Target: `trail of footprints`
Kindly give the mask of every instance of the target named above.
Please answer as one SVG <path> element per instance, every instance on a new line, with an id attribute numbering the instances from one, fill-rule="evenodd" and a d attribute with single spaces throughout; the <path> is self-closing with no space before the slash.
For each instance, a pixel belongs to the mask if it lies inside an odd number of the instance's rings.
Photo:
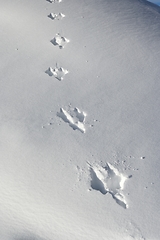
<path id="1" fill-rule="evenodd" d="M 74 130 L 78 130 L 83 133 L 87 132 L 86 131 L 85 127 L 85 123 L 86 113 L 85 113 L 77 108 L 66 110 L 64 108 L 60 108 L 60 110 L 57 114 L 57 116 L 61 118 L 64 122 L 69 124 L 70 127 Z M 61 66 L 56 65 L 53 69 L 53 67 L 49 67 L 45 72 L 47 74 L 51 77 L 54 76 L 57 80 L 61 81 L 64 80 L 65 75 L 69 73 L 69 71 Z M 62 49 L 71 41 L 65 37 L 60 35 L 60 33 L 57 33 L 54 38 L 50 41 L 54 46 L 58 46 L 60 50 L 61 49 Z M 65 14 L 61 13 L 51 13 L 47 16 L 51 19 L 54 20 L 62 20 L 65 16 Z M 48 2 L 53 3 L 59 3 L 63 1 L 59 0 L 47 0 Z"/>
<path id="2" fill-rule="evenodd" d="M 128 205 L 125 197 L 123 192 L 125 181 L 131 177 L 126 176 L 117 170 L 117 168 L 109 163 L 106 163 L 105 167 L 98 165 L 93 166 L 89 164 L 90 168 L 90 178 L 91 180 L 90 185 L 92 189 L 98 191 L 104 195 L 108 193 L 112 195 L 113 198 L 116 202 L 118 204 L 125 209 L 128 208 Z M 86 133 L 85 122 L 87 114 L 83 111 L 76 107 L 71 109 L 71 107 L 68 109 L 60 108 L 59 113 L 58 111 L 57 116 L 70 126 L 73 130 L 77 130 L 82 133 Z M 62 81 L 69 72 L 68 70 L 60 66 L 60 67 L 56 65 L 55 67 L 50 67 L 44 72 L 51 77 L 54 76 L 57 80 Z M 71 41 L 65 37 L 61 36 L 60 33 L 57 33 L 54 38 L 50 41 L 53 45 L 59 47 L 59 49 L 63 49 Z M 52 20 L 62 20 L 66 15 L 62 13 L 51 13 L 47 16 Z M 45 0 L 51 3 L 58 3 L 62 2 L 62 0 Z"/>

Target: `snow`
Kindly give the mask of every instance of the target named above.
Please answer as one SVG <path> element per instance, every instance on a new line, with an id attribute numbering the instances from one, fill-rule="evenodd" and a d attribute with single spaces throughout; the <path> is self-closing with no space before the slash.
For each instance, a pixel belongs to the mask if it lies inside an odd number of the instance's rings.
<path id="1" fill-rule="evenodd" d="M 43 0 L 26 1 L 14 0 L 1 0 L 0 17 L 0 32 L 1 36 L 0 47 L 1 58 L 0 73 L 1 86 L 0 91 L 0 157 L 1 161 L 0 176 L 1 185 L 0 190 L 0 237 L 4 240 L 86 240 L 90 239 L 95 240 L 121 240 L 158 240 L 160 233 L 160 198 L 159 181 L 160 157 L 159 152 L 160 86 L 159 82 L 160 70 L 159 66 L 160 58 L 159 52 L 160 46 L 160 15 L 159 7 L 144 0 L 80 0 L 47 1 Z"/>
<path id="2" fill-rule="evenodd" d="M 150 2 L 155 4 L 160 5 L 160 1 L 158 0 L 147 0 Z"/>
<path id="3" fill-rule="evenodd" d="M 68 114 L 68 112 L 62 108 L 61 108 L 59 113 L 57 113 L 57 117 L 58 115 L 62 120 L 63 118 L 64 122 L 69 123 L 69 126 L 74 130 L 78 129 L 80 131 L 83 133 L 85 133 L 86 129 L 85 131 L 85 119 L 86 115 L 83 111 L 82 113 L 78 108 L 71 109 Z"/>
<path id="4" fill-rule="evenodd" d="M 109 163 L 107 163 L 106 167 L 97 166 L 95 167 L 91 167 L 91 186 L 94 190 L 98 190 L 99 191 L 103 194 L 110 193 L 112 196 L 120 206 L 124 207 L 125 209 L 129 207 L 128 206 L 124 196 L 121 192 L 122 189 L 123 191 L 125 180 L 126 182 L 127 177 L 126 177 L 122 174 L 118 172 L 118 170 Z"/>

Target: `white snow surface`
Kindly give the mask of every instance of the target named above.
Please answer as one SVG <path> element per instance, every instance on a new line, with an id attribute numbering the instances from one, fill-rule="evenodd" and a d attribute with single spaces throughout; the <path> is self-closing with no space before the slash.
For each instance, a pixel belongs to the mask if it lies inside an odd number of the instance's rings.
<path id="1" fill-rule="evenodd" d="M 145 240 L 158 240 L 160 235 L 160 147 L 160 8 L 144 0 L 69 0 L 58 1 L 34 0 L 0 0 L 0 54 L 1 58 L 0 69 L 0 181 L 0 240 L 7 240 Z M 50 66 L 58 66 L 69 71 L 62 82 L 54 76 L 45 73 L 47 69 L 53 70 Z M 50 13 L 58 14 L 63 13 L 65 18 L 53 21 L 48 17 Z M 57 40 L 62 48 L 55 45 L 50 41 L 56 36 L 61 36 L 61 41 Z M 107 186 L 105 190 L 113 194 L 103 194 L 102 184 Z M 93 180 L 90 165 L 97 175 Z M 72 115 L 70 109 L 77 109 Z M 125 203 L 126 208 L 122 206 L 121 201 Z M 60 109 L 64 111 L 60 116 Z"/>

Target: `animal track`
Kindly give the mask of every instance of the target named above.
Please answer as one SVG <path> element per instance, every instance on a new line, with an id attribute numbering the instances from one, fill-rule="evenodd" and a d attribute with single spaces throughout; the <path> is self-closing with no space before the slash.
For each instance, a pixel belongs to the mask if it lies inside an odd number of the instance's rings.
<path id="1" fill-rule="evenodd" d="M 59 3 L 63 1 L 61 0 L 47 0 L 48 2 L 53 3 Z"/>
<path id="2" fill-rule="evenodd" d="M 60 49 L 64 48 L 66 44 L 70 42 L 70 40 L 64 37 L 60 36 L 59 32 L 57 35 L 56 33 L 56 35 L 51 41 L 52 44 L 56 46 L 58 45 Z"/>
<path id="3" fill-rule="evenodd" d="M 85 133 L 86 129 L 85 128 L 85 123 L 86 113 L 82 111 L 81 112 L 78 108 L 70 109 L 68 110 L 70 111 L 67 111 L 62 108 L 60 108 L 60 112 L 56 114 L 58 115 L 57 116 L 61 118 L 64 122 L 69 123 L 69 126 L 72 127 L 73 130 L 77 130 L 76 129 L 82 132 L 83 133 Z"/>
<path id="4" fill-rule="evenodd" d="M 56 79 L 59 79 L 57 80 L 62 81 L 63 80 L 65 75 L 68 74 L 69 71 L 61 67 L 58 68 L 57 65 L 54 69 L 51 67 L 48 68 L 45 73 L 46 73 L 50 76 L 53 76 L 54 75 Z"/>
<path id="5" fill-rule="evenodd" d="M 65 16 L 65 15 L 61 13 L 55 14 L 57 13 L 51 13 L 47 16 L 53 20 L 60 20 L 64 18 Z"/>
<path id="6" fill-rule="evenodd" d="M 64 77 L 69 71 L 61 67 L 60 68 L 56 67 L 53 72 L 53 74 L 55 77 L 56 78 L 60 81 L 64 79 Z"/>
<path id="7" fill-rule="evenodd" d="M 101 193 L 105 195 L 105 194 L 110 193 L 117 203 L 124 208 L 128 208 L 128 206 L 124 196 L 122 193 L 123 187 L 124 189 L 124 184 L 127 179 L 127 178 L 114 167 L 109 163 L 107 163 L 105 168 L 98 165 L 94 166 L 90 166 L 91 181 L 91 185 L 92 189 L 100 191 Z"/>

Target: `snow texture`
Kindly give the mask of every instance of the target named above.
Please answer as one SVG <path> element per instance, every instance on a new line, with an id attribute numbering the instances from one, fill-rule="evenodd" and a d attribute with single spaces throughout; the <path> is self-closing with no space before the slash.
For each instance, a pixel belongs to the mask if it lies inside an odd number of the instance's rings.
<path id="1" fill-rule="evenodd" d="M 159 186 L 160 178 L 159 172 L 160 166 L 159 139 L 160 123 L 160 66 L 160 7 L 145 0 L 47 0 L 29 0 L 25 1 L 15 0 L 1 0 L 0 7 L 0 54 L 1 58 L 0 71 L 0 174 L 0 239 L 5 240 L 119 240 L 159 240 L 160 232 L 160 190 Z"/>

